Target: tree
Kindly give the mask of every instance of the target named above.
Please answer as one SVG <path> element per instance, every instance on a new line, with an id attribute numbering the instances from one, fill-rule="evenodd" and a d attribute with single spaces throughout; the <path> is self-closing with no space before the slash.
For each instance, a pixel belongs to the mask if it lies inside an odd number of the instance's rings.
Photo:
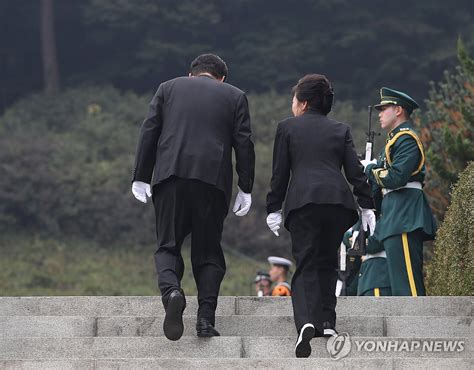
<path id="1" fill-rule="evenodd" d="M 458 175 L 466 166 L 468 162 L 474 160 L 474 150 L 472 132 L 474 121 L 474 61 L 469 57 L 460 38 L 457 45 L 459 65 L 454 73 L 445 72 L 445 80 L 437 85 L 432 82 L 429 98 L 426 102 L 427 110 L 418 121 L 421 129 L 422 139 L 426 146 L 427 168 L 428 170 L 426 192 L 430 199 L 435 213 L 439 219 L 443 219 L 446 208 L 449 203 L 449 194 L 452 184 L 456 182 Z"/>
<path id="2" fill-rule="evenodd" d="M 57 58 L 55 33 L 54 22 L 54 17 L 53 0 L 41 0 L 41 14 L 40 29 L 42 53 L 44 84 L 44 92 L 49 95 L 57 93 L 59 90 L 59 70 Z"/>

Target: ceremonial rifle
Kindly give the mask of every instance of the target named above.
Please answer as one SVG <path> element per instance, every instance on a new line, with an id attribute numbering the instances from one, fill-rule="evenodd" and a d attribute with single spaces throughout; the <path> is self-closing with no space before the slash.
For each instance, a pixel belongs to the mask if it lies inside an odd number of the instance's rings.
<path id="1" fill-rule="evenodd" d="M 372 128 L 372 112 L 373 108 L 370 104 L 368 107 L 368 129 L 366 133 L 367 140 L 365 150 L 365 160 L 368 161 L 372 160 L 373 154 L 373 149 L 374 139 L 377 134 Z M 357 239 L 352 248 L 348 249 L 348 255 L 351 256 L 357 255 L 358 256 L 362 256 L 366 254 L 366 234 L 361 224 Z"/>

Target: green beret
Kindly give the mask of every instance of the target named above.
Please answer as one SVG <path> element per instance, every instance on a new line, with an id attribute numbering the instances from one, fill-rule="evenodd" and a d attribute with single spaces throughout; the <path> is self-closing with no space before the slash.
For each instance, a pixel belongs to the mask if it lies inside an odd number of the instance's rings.
<path id="1" fill-rule="evenodd" d="M 419 108 L 418 103 L 412 98 L 408 95 L 402 92 L 392 89 L 383 86 L 380 90 L 381 102 L 373 107 L 378 110 L 387 105 L 398 105 L 402 107 L 407 110 L 410 115 L 413 110 Z"/>

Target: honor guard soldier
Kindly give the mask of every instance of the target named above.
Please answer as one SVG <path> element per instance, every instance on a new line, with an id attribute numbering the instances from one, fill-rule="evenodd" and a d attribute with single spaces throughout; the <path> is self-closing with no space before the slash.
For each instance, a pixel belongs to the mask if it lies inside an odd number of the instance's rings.
<path id="1" fill-rule="evenodd" d="M 423 266 L 423 241 L 434 239 L 436 228 L 434 219 L 423 190 L 423 183 L 425 176 L 425 156 L 422 143 L 415 131 L 414 126 L 410 118 L 410 114 L 419 107 L 416 101 L 406 94 L 402 92 L 384 87 L 380 90 L 381 102 L 375 106 L 379 113 L 381 127 L 388 132 L 386 143 L 380 155 L 376 161 L 362 161 L 367 175 L 371 184 L 378 194 L 383 196 L 379 212 L 380 216 L 376 226 L 374 235 L 369 238 L 369 253 L 385 252 L 391 287 L 391 293 L 396 296 L 418 296 L 425 295 L 422 270 Z"/>
<path id="2" fill-rule="evenodd" d="M 293 263 L 287 259 L 280 257 L 271 256 L 267 258 L 271 266 L 269 273 L 271 279 L 275 284 L 271 296 L 291 296 L 291 287 L 288 281 L 288 276 L 289 270 Z"/>

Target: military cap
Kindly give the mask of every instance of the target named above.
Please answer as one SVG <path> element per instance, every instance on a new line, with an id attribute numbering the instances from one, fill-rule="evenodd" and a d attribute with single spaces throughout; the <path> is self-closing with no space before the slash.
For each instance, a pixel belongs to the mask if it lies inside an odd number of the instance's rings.
<path id="1" fill-rule="evenodd" d="M 407 110 L 408 113 L 411 114 L 413 110 L 419 108 L 418 103 L 412 98 L 408 95 L 402 92 L 392 89 L 383 86 L 380 90 L 381 102 L 373 107 L 378 110 L 387 105 L 398 105 Z"/>
<path id="2" fill-rule="evenodd" d="M 262 271 L 257 271 L 257 275 L 255 279 L 255 283 L 262 282 L 260 281 L 267 280 L 271 282 L 271 280 L 270 275 L 266 272 Z"/>
<path id="3" fill-rule="evenodd" d="M 281 257 L 271 256 L 269 257 L 268 258 L 268 262 L 273 265 L 282 266 L 284 266 L 288 268 L 292 266 L 292 262 L 287 259 Z"/>

